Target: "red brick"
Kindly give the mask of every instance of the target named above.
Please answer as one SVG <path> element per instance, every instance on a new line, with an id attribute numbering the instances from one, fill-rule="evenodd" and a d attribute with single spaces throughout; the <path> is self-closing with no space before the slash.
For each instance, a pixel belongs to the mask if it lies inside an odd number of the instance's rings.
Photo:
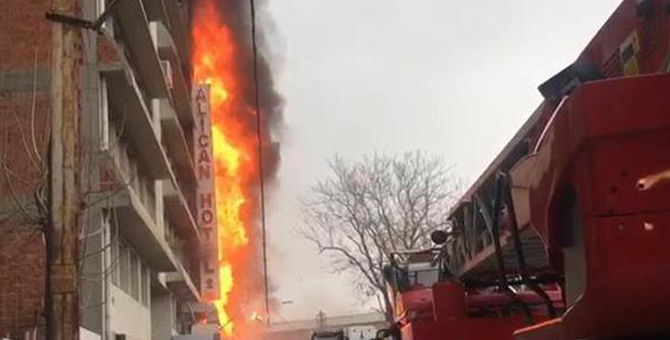
<path id="1" fill-rule="evenodd" d="M 0 225 L 3 235 L 0 239 L 0 271 L 3 275 L 0 285 L 0 334 L 21 332 L 42 323 L 45 265 L 45 252 L 41 233 L 31 226 L 19 225 L 12 226 L 5 223 Z"/>
<path id="2" fill-rule="evenodd" d="M 111 42 L 104 36 L 99 36 L 97 42 L 97 51 L 99 63 L 100 62 L 104 64 L 108 64 L 113 63 L 121 61 L 120 60 L 119 56 L 113 42 Z"/>
<path id="3" fill-rule="evenodd" d="M 43 314 L 45 266 L 45 251 L 41 232 L 33 225 L 28 225 L 16 219 L 0 221 L 0 335 L 17 334 L 43 324 Z M 0 92 L 0 158 L 9 170 L 0 165 L 0 197 L 6 203 L 11 189 L 19 196 L 30 196 L 44 179 L 44 167 L 35 155 L 30 159 L 28 153 L 33 152 L 33 130 L 35 143 L 44 164 L 48 142 L 49 94 L 28 92 Z M 42 69 L 50 67 L 51 51 L 51 25 L 44 17 L 51 4 L 50 0 L 3 0 L 0 8 L 0 72 L 15 71 L 25 72 L 27 81 L 32 80 L 31 73 L 37 56 L 37 66 Z M 33 98 L 35 98 L 34 127 L 31 123 L 31 113 L 33 109 Z"/>
<path id="4" fill-rule="evenodd" d="M 51 4 L 49 0 L 3 0 L 0 9 L 0 53 L 0 69 L 33 67 L 36 48 L 38 53 L 38 65 L 45 67 L 50 63 L 51 25 L 45 18 L 45 14 Z"/>

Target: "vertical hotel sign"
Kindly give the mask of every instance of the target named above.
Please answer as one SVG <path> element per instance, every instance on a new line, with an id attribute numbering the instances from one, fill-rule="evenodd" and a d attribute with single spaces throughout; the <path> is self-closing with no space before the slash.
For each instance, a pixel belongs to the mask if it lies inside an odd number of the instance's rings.
<path id="1" fill-rule="evenodd" d="M 209 85 L 195 85 L 192 93 L 193 103 L 193 110 L 196 115 L 196 130 L 194 135 L 196 170 L 199 184 L 197 194 L 197 220 L 199 229 L 203 242 L 200 269 L 200 276 L 201 298 L 206 301 L 213 301 L 219 299 L 219 274 L 217 240 L 217 229 L 215 195 L 215 180 L 212 138 L 212 123 Z"/>

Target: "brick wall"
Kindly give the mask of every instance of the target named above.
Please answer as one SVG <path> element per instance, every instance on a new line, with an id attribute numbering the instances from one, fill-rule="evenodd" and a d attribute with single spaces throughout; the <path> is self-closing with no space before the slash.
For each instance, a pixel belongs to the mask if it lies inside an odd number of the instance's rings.
<path id="1" fill-rule="evenodd" d="M 44 288 L 45 256 L 42 232 L 38 221 L 30 216 L 38 216 L 33 193 L 41 185 L 45 184 L 46 152 L 48 145 L 48 95 L 43 93 L 35 95 L 34 138 L 41 161 L 34 153 L 30 118 L 33 106 L 32 93 L 17 92 L 0 94 L 0 170 L 0 336 L 17 332 L 43 325 L 42 317 Z M 33 153 L 32 157 L 28 156 L 29 151 Z"/>
<path id="2" fill-rule="evenodd" d="M 14 227 L 0 226 L 1 237 L 0 238 L 0 335 L 21 334 L 25 331 L 44 324 L 43 311 L 44 281 L 44 261 L 45 257 L 42 233 L 34 226 L 19 225 Z"/>
<path id="3" fill-rule="evenodd" d="M 4 93 L 0 92 L 0 198 L 10 194 L 12 189 L 18 196 L 31 192 L 37 185 L 45 180 L 46 173 L 48 140 L 50 120 L 49 115 L 49 98 L 47 93 L 36 93 L 34 109 L 33 111 L 33 93 L 21 92 Z"/>
<path id="4" fill-rule="evenodd" d="M 37 215 L 34 196 L 36 189 L 45 184 L 49 135 L 50 109 L 51 24 L 44 18 L 52 0 L 0 0 L 0 337 L 12 335 L 22 338 L 25 331 L 44 326 L 43 306 L 45 267 L 45 247 L 39 223 L 27 217 L 23 210 L 27 210 L 29 214 Z M 95 41 L 89 40 L 84 42 L 95 43 L 98 59 L 102 66 L 120 62 L 118 47 L 104 36 L 98 35 Z M 18 208 L 16 200 L 20 201 L 23 209 Z"/>
<path id="5" fill-rule="evenodd" d="M 17 92 L 0 94 L 0 257 L 0 336 L 31 328 L 42 323 L 41 313 L 44 282 L 44 248 L 42 235 L 38 221 L 28 216 L 39 216 L 32 193 L 46 180 L 45 171 L 46 164 L 48 109 L 48 95 L 42 93 L 35 96 L 35 117 L 34 121 L 35 141 L 41 160 L 34 154 L 33 140 L 31 131 L 32 93 Z M 29 151 L 33 153 L 32 157 L 27 156 Z"/>
<path id="6" fill-rule="evenodd" d="M 0 69 L 32 68 L 34 64 L 35 52 L 37 50 L 39 66 L 46 67 L 50 64 L 51 40 L 50 24 L 45 19 L 45 12 L 49 9 L 50 1 L 44 0 L 3 0 L 0 9 L 0 56 Z"/>
<path id="7" fill-rule="evenodd" d="M 16 199 L 31 214 L 36 214 L 33 197 L 34 190 L 43 182 L 48 142 L 49 96 L 49 71 L 51 48 L 51 37 L 50 24 L 43 18 L 50 2 L 46 0 L 2 0 L 0 7 L 0 83 L 0 337 L 13 334 L 18 335 L 44 323 L 43 308 L 45 261 L 44 239 L 39 225 L 30 219 L 16 207 Z M 40 156 L 35 155 L 35 148 Z"/>

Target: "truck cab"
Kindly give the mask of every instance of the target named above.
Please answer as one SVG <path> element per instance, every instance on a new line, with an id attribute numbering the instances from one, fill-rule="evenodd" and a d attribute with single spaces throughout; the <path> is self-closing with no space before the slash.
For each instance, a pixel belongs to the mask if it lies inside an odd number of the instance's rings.
<path id="1" fill-rule="evenodd" d="M 514 297 L 493 284 L 489 286 L 457 281 L 442 264 L 441 258 L 442 254 L 438 248 L 429 250 L 399 253 L 393 254 L 393 261 L 385 267 L 384 273 L 389 293 L 394 304 L 394 321 L 395 334 L 403 340 L 484 340 L 490 339 L 513 340 L 513 331 L 528 325 L 532 322 L 548 319 L 548 313 L 542 298 L 530 290 L 516 291 Z M 561 291 L 553 290 L 550 297 L 558 303 L 561 299 Z"/>

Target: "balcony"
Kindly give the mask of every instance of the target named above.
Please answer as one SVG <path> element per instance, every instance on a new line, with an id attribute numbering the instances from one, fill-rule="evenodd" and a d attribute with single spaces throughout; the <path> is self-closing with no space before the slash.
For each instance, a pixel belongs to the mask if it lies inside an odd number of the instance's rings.
<path id="1" fill-rule="evenodd" d="M 194 125 L 194 116 L 192 112 L 190 97 L 190 92 L 188 88 L 188 83 L 182 71 L 180 53 L 176 44 L 169 30 L 161 23 L 157 23 L 158 48 L 160 57 L 161 58 L 170 62 L 172 73 L 172 78 L 173 82 L 171 91 L 178 117 L 181 121 L 187 123 L 184 125 Z"/>
<path id="2" fill-rule="evenodd" d="M 151 113 L 130 69 L 118 64 L 108 69 L 101 71 L 107 83 L 109 106 L 121 117 L 123 137 L 130 141 L 138 154 L 138 158 L 143 160 L 150 177 L 157 180 L 169 178 L 170 170 L 168 161 L 158 136 L 157 129 L 154 124 Z"/>
<path id="3" fill-rule="evenodd" d="M 143 4 L 149 21 L 158 21 L 166 23 L 169 23 L 166 6 L 163 0 L 143 0 Z"/>
<path id="4" fill-rule="evenodd" d="M 172 36 L 176 44 L 179 54 L 183 58 L 188 59 L 190 56 L 190 50 L 188 33 L 183 18 L 181 6 L 178 0 L 164 0 L 164 2 L 169 21 L 169 28 Z"/>
<path id="5" fill-rule="evenodd" d="M 194 249 L 188 245 L 198 245 L 200 244 L 187 241 L 187 239 L 177 236 L 178 232 L 173 226 L 172 222 L 165 222 L 165 229 L 166 237 L 169 241 L 170 246 L 176 259 L 177 272 L 167 273 L 165 279 L 167 285 L 171 291 L 175 292 L 191 301 L 200 301 L 199 289 L 199 285 L 195 284 L 193 280 L 198 280 L 199 267 L 197 261 L 195 268 L 191 267 L 193 263 L 192 258 L 197 257 Z"/>
<path id="6" fill-rule="evenodd" d="M 200 301 L 201 297 L 200 298 L 199 290 L 189 273 L 181 263 L 182 262 L 177 262 L 177 272 L 166 273 L 166 284 L 172 291 L 177 293 L 182 296 L 186 296 L 188 300 L 195 301 Z"/>
<path id="7" fill-rule="evenodd" d="M 163 135 L 162 140 L 170 155 L 168 159 L 170 175 L 168 179 L 163 181 L 163 194 L 166 211 L 171 222 L 179 226 L 180 235 L 187 239 L 201 239 L 193 214 L 195 204 L 188 204 L 194 199 L 184 191 L 190 185 L 196 185 L 197 181 L 191 150 L 177 118 L 168 100 L 162 100 L 154 100 L 154 108 L 160 112 Z"/>
<path id="8" fill-rule="evenodd" d="M 115 217 L 119 226 L 119 231 L 137 251 L 141 257 L 145 259 L 155 271 L 176 271 L 174 256 L 165 239 L 163 231 L 157 221 L 156 210 L 156 201 L 153 182 L 142 175 L 134 161 L 128 157 L 128 151 L 120 139 L 104 153 L 102 162 L 104 175 L 100 182 L 104 188 L 109 190 L 102 195 L 108 195 L 113 191 L 108 208 L 116 208 Z"/>
<path id="9" fill-rule="evenodd" d="M 114 7 L 114 22 L 118 24 L 123 34 L 119 42 L 129 54 L 133 62 L 132 65 L 142 66 L 137 68 L 139 77 L 143 85 L 145 86 L 150 97 L 155 98 L 165 98 L 169 96 L 169 91 L 165 79 L 164 73 L 159 60 L 156 48 L 155 39 L 152 34 L 144 7 L 141 0 L 124 0 L 118 2 L 118 5 Z"/>
<path id="10" fill-rule="evenodd" d="M 198 244 L 202 240 L 194 217 L 191 211 L 191 207 L 177 184 L 171 181 L 164 181 L 163 184 L 164 203 L 167 216 L 171 224 L 175 225 L 177 233 L 182 237 L 189 240 L 196 239 Z"/>
<path id="11" fill-rule="evenodd" d="M 162 133 L 163 137 L 162 139 L 179 175 L 183 175 L 188 182 L 196 183 L 196 174 L 193 159 L 191 143 L 188 142 L 186 135 L 174 110 L 168 100 L 160 99 L 157 107 L 160 112 Z"/>

